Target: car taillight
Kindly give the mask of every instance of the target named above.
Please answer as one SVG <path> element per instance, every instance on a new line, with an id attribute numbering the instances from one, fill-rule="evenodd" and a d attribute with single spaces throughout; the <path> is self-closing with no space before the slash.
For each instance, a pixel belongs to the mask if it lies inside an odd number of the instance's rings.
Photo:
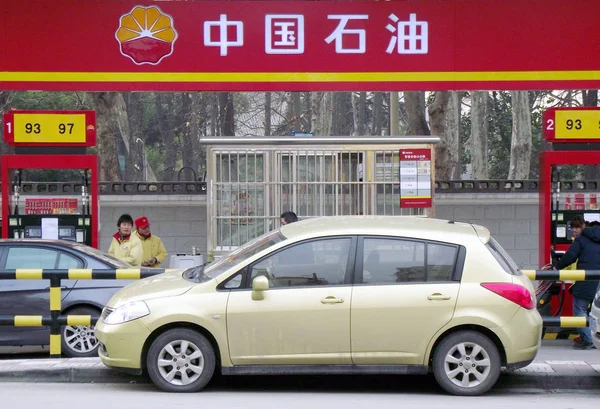
<path id="1" fill-rule="evenodd" d="M 509 300 L 526 309 L 533 309 L 535 306 L 535 302 L 530 291 L 526 288 L 520 285 L 509 283 L 481 283 L 481 286 Z"/>

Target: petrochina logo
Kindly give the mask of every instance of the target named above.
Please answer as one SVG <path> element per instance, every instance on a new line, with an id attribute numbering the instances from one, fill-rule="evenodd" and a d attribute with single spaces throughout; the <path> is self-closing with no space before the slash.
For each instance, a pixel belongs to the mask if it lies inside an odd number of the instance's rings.
<path id="1" fill-rule="evenodd" d="M 147 64 L 156 65 L 164 58 L 172 54 L 177 37 L 177 33 L 174 28 L 172 17 L 162 12 L 160 8 L 153 6 L 146 7 L 140 6 L 135 6 L 129 14 L 121 16 L 119 28 L 115 34 L 115 36 L 120 45 L 120 50 L 123 55 L 128 57 L 136 64 L 140 65 Z"/>

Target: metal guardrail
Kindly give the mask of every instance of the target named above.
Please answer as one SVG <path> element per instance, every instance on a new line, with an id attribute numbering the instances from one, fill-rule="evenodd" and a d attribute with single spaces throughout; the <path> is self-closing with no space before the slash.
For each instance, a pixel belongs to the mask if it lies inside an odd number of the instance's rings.
<path id="1" fill-rule="evenodd" d="M 174 194 L 189 195 L 207 195 L 207 182 L 203 181 L 146 182 L 141 181 L 133 182 L 99 182 L 100 194 L 109 195 L 129 194 L 134 195 L 170 195 Z M 435 181 L 434 185 L 435 193 L 441 194 L 448 193 L 538 193 L 540 183 L 536 180 L 450 180 L 448 181 Z M 26 195 L 77 195 L 81 193 L 81 183 L 23 182 L 21 191 Z M 600 180 L 574 181 L 561 181 L 561 192 L 595 192 L 600 190 Z M 243 185 L 244 181 L 239 183 Z"/>
<path id="2" fill-rule="evenodd" d="M 175 182 L 99 182 L 99 193 L 103 195 L 119 195 L 123 194 L 138 195 L 206 195 L 207 184 L 203 181 L 192 182 L 188 181 L 179 181 Z M 23 182 L 21 186 L 23 195 L 81 195 L 82 184 L 73 182 Z"/>
<path id="3" fill-rule="evenodd" d="M 66 279 L 72 280 L 95 279 L 138 280 L 164 273 L 167 269 L 15 269 L 0 271 L 0 280 L 50 280 L 50 295 L 49 316 L 37 315 L 16 315 L 12 316 L 0 315 L 0 326 L 31 327 L 50 326 L 50 357 L 57 358 L 61 356 L 61 342 L 60 327 L 64 325 L 77 326 L 89 326 L 95 323 L 100 318 L 89 315 L 61 315 L 61 280 Z M 600 270 L 523 270 L 523 273 L 533 280 L 543 279 L 550 280 L 590 280 L 600 278 Z M 543 317 L 543 326 L 578 328 L 589 326 L 587 317 Z"/>
<path id="4" fill-rule="evenodd" d="M 600 270 L 522 270 L 523 274 L 532 280 L 540 280 L 563 281 L 570 280 L 575 281 L 596 280 L 600 280 Z M 549 317 L 543 317 L 543 325 L 546 327 L 580 328 L 582 328 L 589 326 L 589 321 L 588 317 L 577 317 L 573 316 L 557 317 Z"/>
<path id="5" fill-rule="evenodd" d="M 50 280 L 50 303 L 50 316 L 31 315 L 0 316 L 0 326 L 17 326 L 21 327 L 50 326 L 50 357 L 61 357 L 61 343 L 60 326 L 65 325 L 85 325 L 90 326 L 99 319 L 90 315 L 61 315 L 61 280 L 65 279 L 74 280 L 104 279 L 131 280 L 136 280 L 164 273 L 166 269 L 135 269 L 26 269 L 4 270 L 0 271 L 0 280 Z"/>
<path id="6" fill-rule="evenodd" d="M 571 280 L 575 281 L 594 280 L 600 280 L 600 270 L 521 270 L 525 275 L 532 280 L 551 280 L 558 281 Z"/>
<path id="7" fill-rule="evenodd" d="M 589 317 L 578 317 L 572 316 L 568 317 L 564 317 L 544 316 L 543 319 L 543 327 L 551 327 L 574 328 L 586 328 L 589 324 Z"/>

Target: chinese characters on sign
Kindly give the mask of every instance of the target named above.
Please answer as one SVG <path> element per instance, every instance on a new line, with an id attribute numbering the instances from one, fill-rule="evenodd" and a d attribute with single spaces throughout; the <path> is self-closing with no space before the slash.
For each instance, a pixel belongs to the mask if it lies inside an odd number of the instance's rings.
<path id="1" fill-rule="evenodd" d="M 432 203 L 431 158 L 431 150 L 426 148 L 424 149 L 400 149 L 400 208 L 422 208 L 431 207 Z"/>
<path id="2" fill-rule="evenodd" d="M 305 33 L 304 14 L 266 14 L 265 19 L 265 54 L 303 54 L 305 50 Z M 399 54 L 428 54 L 428 21 L 417 21 L 416 13 L 411 13 L 407 21 L 401 20 L 397 15 L 392 13 L 388 16 L 391 23 L 384 28 L 391 33 L 389 44 L 385 52 L 391 54 L 395 51 Z M 328 44 L 334 43 L 335 54 L 365 54 L 367 50 L 367 31 L 353 22 L 370 19 L 368 14 L 329 14 L 326 19 L 338 21 L 337 26 L 324 41 Z M 218 21 L 204 21 L 204 45 L 208 47 L 219 47 L 221 56 L 227 56 L 230 47 L 244 47 L 244 21 L 230 20 L 226 14 L 221 14 Z M 376 36 L 381 33 L 371 33 Z"/>
<path id="3" fill-rule="evenodd" d="M 304 15 L 268 15 L 265 18 L 265 52 L 268 54 L 300 54 L 304 53 Z"/>

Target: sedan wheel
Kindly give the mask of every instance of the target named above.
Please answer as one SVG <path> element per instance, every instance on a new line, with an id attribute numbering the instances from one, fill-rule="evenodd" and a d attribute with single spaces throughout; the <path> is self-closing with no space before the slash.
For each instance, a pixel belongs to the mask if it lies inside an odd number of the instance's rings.
<path id="1" fill-rule="evenodd" d="M 61 349 L 63 354 L 68 357 L 92 357 L 97 356 L 97 351 L 99 343 L 95 335 L 95 326 L 62 326 L 61 335 Z M 69 311 L 67 315 L 90 315 L 94 316 L 99 315 L 99 312 L 90 308 L 76 308 L 70 311 Z"/>
<path id="2" fill-rule="evenodd" d="M 500 357 L 496 346 L 490 339 L 479 333 L 471 331 L 464 331 L 450 335 L 439 344 L 434 353 L 433 364 L 433 369 L 436 379 L 442 388 L 451 394 L 460 395 L 478 395 L 486 392 L 495 384 L 499 376 L 501 364 Z"/>
<path id="3" fill-rule="evenodd" d="M 201 390 L 212 377 L 215 367 L 215 356 L 213 347 L 207 339 L 197 332 L 189 329 L 174 329 L 161 334 L 152 344 L 148 353 L 146 362 L 149 374 L 152 380 L 160 389 L 171 392 L 192 392 Z"/>

